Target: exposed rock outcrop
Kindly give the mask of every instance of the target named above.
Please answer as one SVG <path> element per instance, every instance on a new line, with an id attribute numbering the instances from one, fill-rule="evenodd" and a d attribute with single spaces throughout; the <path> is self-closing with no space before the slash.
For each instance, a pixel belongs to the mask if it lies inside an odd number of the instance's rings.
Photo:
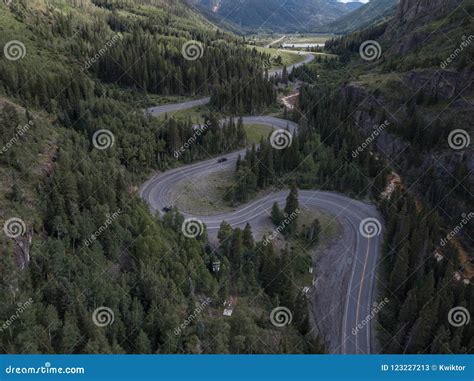
<path id="1" fill-rule="evenodd" d="M 462 0 L 401 0 L 397 13 L 389 25 L 384 35 L 385 41 L 396 41 L 392 46 L 388 53 L 397 54 L 402 54 L 416 49 L 430 37 L 431 32 L 423 29 L 424 25 L 444 15 L 447 15 L 462 3 Z"/>
<path id="2" fill-rule="evenodd" d="M 351 116 L 355 124 L 361 130 L 364 135 L 369 136 L 375 127 L 381 124 L 384 117 L 388 120 L 390 128 L 383 129 L 374 143 L 376 150 L 390 161 L 403 161 L 403 152 L 411 148 L 409 143 L 391 132 L 408 118 L 407 106 L 387 99 L 382 94 L 374 93 L 359 85 L 349 84 L 343 90 L 343 96 L 350 101 L 351 105 L 355 110 Z M 420 88 L 426 96 L 435 96 L 440 100 L 453 100 L 443 113 L 424 111 L 422 122 L 429 128 L 437 118 L 446 124 L 454 114 L 458 118 L 464 117 L 463 127 L 470 129 L 471 136 L 474 116 L 470 111 L 474 106 L 466 99 L 458 95 L 474 90 L 473 73 L 448 72 L 444 71 L 436 72 L 430 68 L 425 70 L 415 70 L 402 74 L 403 83 L 410 86 L 413 94 Z M 435 167 L 440 175 L 454 176 L 454 170 L 459 161 L 464 161 L 471 175 L 471 180 L 474 181 L 474 162 L 473 145 L 469 146 L 464 152 L 455 153 L 446 145 L 446 150 L 424 153 L 422 157 L 422 164 L 420 168 Z"/>
<path id="3" fill-rule="evenodd" d="M 460 95 L 466 94 L 474 89 L 474 72 L 467 70 L 461 72 L 452 70 L 443 70 L 421 69 L 419 70 L 413 70 L 404 74 L 404 82 L 410 86 L 414 92 L 421 88 L 425 96 L 434 97 L 441 100 L 449 100 Z"/>
<path id="4" fill-rule="evenodd" d="M 30 261 L 30 253 L 32 241 L 33 234 L 29 232 L 23 236 L 19 237 L 15 239 L 14 248 L 14 257 L 17 267 L 21 270 L 25 269 L 28 265 Z"/>

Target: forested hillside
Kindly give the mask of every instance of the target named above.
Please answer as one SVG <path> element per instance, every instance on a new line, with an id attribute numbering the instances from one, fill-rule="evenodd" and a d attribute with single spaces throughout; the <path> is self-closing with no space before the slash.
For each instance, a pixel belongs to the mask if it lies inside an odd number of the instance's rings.
<path id="1" fill-rule="evenodd" d="M 244 47 L 239 39 L 221 32 L 179 2 L 148 0 L 139 1 L 101 0 L 54 1 L 24 1 L 0 3 L 1 46 L 5 49 L 0 61 L 0 135 L 3 148 L 0 158 L 1 183 L 0 214 L 5 234 L 1 234 L 0 315 L 5 324 L 0 327 L 0 352 L 8 353 L 315 353 L 323 350 L 315 337 L 309 334 L 307 309 L 301 307 L 301 292 L 282 283 L 266 291 L 268 272 L 261 266 L 253 266 L 242 273 L 238 271 L 242 261 L 265 262 L 248 232 L 224 232 L 232 238 L 232 256 L 222 262 L 222 273 L 233 274 L 231 282 L 213 271 L 214 253 L 208 245 L 205 235 L 197 241 L 181 235 L 182 216 L 171 212 L 164 221 L 151 216 L 146 205 L 137 196 L 137 185 L 154 170 L 163 169 L 242 146 L 245 142 L 235 123 L 220 128 L 215 115 L 207 112 L 207 128 L 190 150 L 177 159 L 175 152 L 193 136 L 192 121 L 178 121 L 173 118 L 153 119 L 145 115 L 142 108 L 166 96 L 210 95 L 221 86 L 229 92 L 234 91 L 233 83 L 240 80 L 246 99 L 235 103 L 239 110 L 255 111 L 274 101 L 272 85 L 264 78 L 263 67 L 264 57 Z M 278 293 L 291 306 L 302 310 L 294 325 L 278 330 L 267 320 L 271 310 L 278 305 Z M 239 295 L 239 308 L 231 318 L 222 316 L 224 300 Z M 187 320 L 197 309 L 201 315 L 196 321 Z M 192 51 L 184 49 L 191 40 Z M 247 299 L 250 292 L 259 298 Z"/>
<path id="2" fill-rule="evenodd" d="M 139 187 L 151 174 L 246 147 L 247 139 L 242 120 L 222 117 L 264 113 L 275 105 L 277 87 L 288 95 L 292 83 L 300 80 L 297 107 L 280 115 L 299 124 L 298 132 L 282 131 L 291 144 L 282 150 L 273 150 L 270 137 L 247 149 L 233 173 L 235 183 L 226 190 L 228 203 L 239 204 L 270 188 L 291 188 L 283 211 L 275 204 L 270 218 L 276 226 L 298 209 L 298 188 L 337 191 L 362 201 L 376 203 L 384 216 L 386 234 L 377 276 L 379 299 L 390 300 L 377 317 L 377 335 L 380 353 L 473 353 L 474 325 L 452 325 L 447 316 L 454 307 L 472 310 L 474 295 L 472 289 L 474 224 L 459 224 L 473 214 L 473 146 L 468 141 L 472 135 L 473 63 L 472 34 L 474 7 L 472 0 L 402 0 L 393 18 L 351 35 L 332 39 L 325 46 L 333 55 L 321 54 L 309 65 L 284 73 L 282 80 L 269 78 L 264 68 L 270 57 L 246 46 L 244 39 L 216 27 L 181 0 L 19 0 L 0 3 L 0 219 L 5 234 L 0 234 L 0 330 L 1 353 L 322 353 L 326 350 L 313 327 L 303 286 L 313 281 L 311 257 L 297 248 L 300 240 L 311 246 L 317 244 L 322 225 L 314 218 L 300 229 L 296 219 L 284 227 L 281 248 L 256 240 L 250 226 L 236 230 L 223 221 L 217 236 L 217 245 L 210 244 L 204 225 L 202 234 L 191 239 L 182 233 L 184 217 L 170 204 L 163 217 L 153 216 L 139 196 Z M 210 106 L 198 110 L 200 126 L 192 117 L 148 116 L 145 107 L 209 96 Z M 293 324 L 281 326 L 270 321 L 271 312 L 283 305 L 293 311 Z M 331 0 L 329 10 L 346 6 Z M 241 13 L 260 19 L 246 7 Z M 294 2 L 295 12 L 306 8 Z"/>
<path id="3" fill-rule="evenodd" d="M 238 161 L 235 184 L 226 195 L 232 202 L 245 202 L 259 190 L 274 186 L 279 187 L 296 183 L 303 189 L 312 189 L 333 190 L 361 198 L 376 196 L 384 190 L 386 178 L 383 172 L 383 166 L 367 153 L 362 155 L 359 162 L 354 165 L 350 164 L 351 156 L 351 147 L 362 144 L 363 140 L 361 135 L 348 123 L 341 127 L 341 121 L 347 117 L 340 104 L 331 97 L 328 89 L 321 89 L 317 96 L 310 98 L 305 96 L 303 106 L 313 110 L 314 115 L 309 120 L 295 112 L 294 119 L 299 121 L 300 127 L 298 133 L 293 136 L 291 145 L 286 150 L 273 150 L 270 142 L 263 140 L 259 146 L 248 149 L 244 158 Z M 316 97 L 321 101 L 315 103 Z"/>

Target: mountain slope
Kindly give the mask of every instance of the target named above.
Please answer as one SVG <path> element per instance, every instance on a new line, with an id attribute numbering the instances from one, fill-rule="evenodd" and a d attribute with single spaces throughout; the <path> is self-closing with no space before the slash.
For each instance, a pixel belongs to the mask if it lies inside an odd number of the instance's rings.
<path id="1" fill-rule="evenodd" d="M 269 31 L 284 32 L 311 31 L 339 18 L 359 7 L 362 3 L 354 2 L 345 4 L 334 0 L 244 0 L 237 2 L 230 0 L 188 0 L 188 3 L 196 7 L 211 20 L 237 31 Z"/>
<path id="2" fill-rule="evenodd" d="M 176 165 L 175 150 L 196 138 L 190 121 L 182 122 L 173 118 L 165 121 L 147 117 L 141 110 L 150 103 L 168 102 L 170 96 L 206 93 L 220 84 L 231 91 L 239 80 L 242 95 L 230 94 L 242 107 L 247 102 L 255 106 L 254 92 L 245 83 L 264 90 L 263 57 L 242 44 L 240 38 L 210 29 L 206 20 L 172 0 L 93 0 L 18 0 L 6 4 L 0 1 L 0 175 L 0 222 L 0 316 L 3 322 L 28 300 L 28 307 L 7 329 L 4 324 L 0 330 L 1 353 L 236 353 L 275 352 L 274 329 L 261 326 L 261 310 L 246 306 L 242 297 L 232 319 L 223 316 L 221 306 L 232 290 L 227 287 L 228 273 L 237 273 L 226 257 L 221 259 L 222 281 L 214 274 L 205 236 L 196 240 L 184 238 L 181 229 L 182 217 L 174 213 L 168 214 L 165 221 L 150 215 L 148 209 L 135 194 L 136 185 L 153 171 Z M 178 160 L 185 162 L 235 149 L 235 133 L 224 134 L 217 121 Z M 281 338 L 298 352 L 314 352 L 305 336 L 292 325 Z M 207 301 L 196 330 L 194 323 L 181 331 L 182 323 L 202 300 Z M 193 61 L 186 60 L 184 46 L 192 39 L 202 45 L 202 57 Z M 98 329 L 94 315 L 106 307 L 115 323 L 106 330 Z M 252 282 L 245 277 L 237 281 L 249 288 L 238 292 L 263 295 L 256 281 Z M 248 344 L 235 346 L 238 329 L 245 327 Z M 260 306 L 269 309 L 272 303 L 269 297 Z M 245 251 L 245 257 L 254 259 L 258 256 Z"/>
<path id="3" fill-rule="evenodd" d="M 454 192 L 445 200 L 439 198 L 443 192 L 437 187 L 447 190 L 440 184 L 467 172 L 469 176 L 464 181 L 474 181 L 474 163 L 471 146 L 461 155 L 453 155 L 447 140 L 449 132 L 457 127 L 472 131 L 473 120 L 472 111 L 472 100 L 474 96 L 473 51 L 469 46 L 474 38 L 469 32 L 473 25 L 474 6 L 472 0 L 402 0 L 395 15 L 390 21 L 356 33 L 329 41 L 325 46 L 332 52 L 340 55 L 343 61 L 350 61 L 350 73 L 358 73 L 346 88 L 347 95 L 356 101 L 362 102 L 366 97 L 371 97 L 360 108 L 367 107 L 366 113 L 360 112 L 357 124 L 368 129 L 378 122 L 370 114 L 371 106 L 379 109 L 380 114 L 384 110 L 395 119 L 391 128 L 383 132 L 378 146 L 393 160 L 393 154 L 405 150 L 413 150 L 413 162 L 418 161 L 418 167 L 412 168 L 405 152 L 399 168 L 404 168 L 408 178 L 419 186 L 417 182 L 421 176 L 431 176 L 426 181 L 431 185 L 429 192 L 419 187 L 419 193 L 434 207 L 440 203 L 454 225 L 464 210 L 470 210 L 471 205 L 464 205 L 462 192 Z M 380 53 L 380 58 L 367 62 L 363 60 L 359 51 L 362 44 L 369 40 L 375 40 L 379 46 L 373 45 Z M 434 151 L 440 156 L 433 160 Z"/>
<path id="4" fill-rule="evenodd" d="M 352 32 L 359 29 L 362 29 L 371 25 L 388 19 L 394 15 L 396 10 L 396 6 L 399 0 L 371 0 L 370 2 L 358 8 L 352 12 L 340 18 L 326 26 L 324 30 L 330 32 L 343 34 Z"/>
<path id="5" fill-rule="evenodd" d="M 471 353 L 474 346 L 474 328 L 472 324 L 458 329 L 449 320 L 449 312 L 459 306 L 472 310 L 472 281 L 474 277 L 474 226 L 463 221 L 469 211 L 474 210 L 474 201 L 471 192 L 474 182 L 474 149 L 472 142 L 474 119 L 472 108 L 474 97 L 474 52 L 472 48 L 474 4 L 472 0 L 402 0 L 393 18 L 389 21 L 350 35 L 327 42 L 326 47 L 340 56 L 340 65 L 322 65 L 299 69 L 291 74 L 303 79 L 314 78 L 314 86 L 301 89 L 300 105 L 304 116 L 322 131 L 322 140 L 338 133 L 336 129 L 327 129 L 327 122 L 337 113 L 325 111 L 330 107 L 345 111 L 337 122 L 349 124 L 368 143 L 365 148 L 348 154 L 352 163 L 368 160 L 363 156 L 375 157 L 386 165 L 395 191 L 383 197 L 382 208 L 387 224 L 384 258 L 380 266 L 381 297 L 387 296 L 391 302 L 378 316 L 380 345 L 382 353 Z M 372 52 L 360 48 L 369 42 Z M 321 83 L 327 84 L 331 91 L 325 92 Z M 350 151 L 357 145 L 348 144 Z"/>

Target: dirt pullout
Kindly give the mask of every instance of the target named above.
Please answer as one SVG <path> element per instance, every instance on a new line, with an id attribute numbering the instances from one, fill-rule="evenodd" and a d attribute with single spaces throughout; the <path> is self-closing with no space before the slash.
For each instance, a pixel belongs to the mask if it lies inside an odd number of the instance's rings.
<path id="1" fill-rule="evenodd" d="M 321 338 L 324 340 L 326 347 L 328 353 L 334 354 L 341 353 L 342 335 L 342 327 L 348 286 L 351 273 L 354 249 L 353 247 L 347 247 L 344 242 L 355 242 L 354 232 L 349 223 L 341 224 L 340 235 L 319 248 L 315 252 L 313 256 L 313 286 L 309 295 L 310 307 L 313 325 Z"/>
<path id="2" fill-rule="evenodd" d="M 172 193 L 173 205 L 177 207 L 180 211 L 200 215 L 210 215 L 232 211 L 233 209 L 225 200 L 226 195 L 233 182 L 234 171 L 230 168 L 211 173 L 201 176 L 188 178 L 178 183 Z"/>

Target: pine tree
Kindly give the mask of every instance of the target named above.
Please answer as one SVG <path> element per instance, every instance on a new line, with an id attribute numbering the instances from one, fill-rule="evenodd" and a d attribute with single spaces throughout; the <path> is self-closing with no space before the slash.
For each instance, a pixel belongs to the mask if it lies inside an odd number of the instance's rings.
<path id="1" fill-rule="evenodd" d="M 218 238 L 221 249 L 222 248 L 223 252 L 225 255 L 229 255 L 231 243 L 231 238 L 233 233 L 232 228 L 228 222 L 224 221 L 220 224 L 220 228 L 218 232 Z"/>
<path id="2" fill-rule="evenodd" d="M 406 283 L 408 275 L 408 260 L 409 252 L 407 247 L 403 246 L 399 252 L 398 252 L 394 266 L 390 276 L 390 288 L 391 292 L 397 296 L 402 301 L 405 297 L 405 291 L 407 287 Z"/>
<path id="3" fill-rule="evenodd" d="M 289 79 L 288 70 L 286 66 L 286 64 L 283 68 L 282 73 L 282 83 L 287 84 L 288 84 Z"/>
<path id="4" fill-rule="evenodd" d="M 319 242 L 321 230 L 321 225 L 318 219 L 314 219 L 311 225 L 310 226 L 306 226 L 303 232 L 303 237 L 307 242 L 311 244 L 315 244 Z"/>
<path id="5" fill-rule="evenodd" d="M 276 291 L 276 284 L 274 281 L 276 275 L 278 271 L 278 259 L 275 253 L 274 248 L 271 242 L 262 248 L 263 253 L 262 256 L 260 272 L 260 277 L 261 283 L 267 293 L 272 296 Z"/>
<path id="6" fill-rule="evenodd" d="M 297 227 L 297 217 L 299 210 L 298 193 L 298 189 L 294 183 L 291 187 L 290 192 L 286 200 L 286 205 L 284 210 L 285 212 L 285 216 L 288 221 L 288 223 L 285 228 L 285 233 L 292 235 L 296 233 Z"/>
<path id="7" fill-rule="evenodd" d="M 275 226 L 279 226 L 282 222 L 284 218 L 284 216 L 279 207 L 278 203 L 276 201 L 273 205 L 272 209 L 271 216 L 272 221 Z"/>
<path id="8" fill-rule="evenodd" d="M 408 353 L 425 353 L 427 346 L 431 340 L 431 336 L 438 321 L 436 313 L 439 303 L 439 298 L 434 301 L 425 305 L 421 311 L 419 316 L 412 329 L 409 336 L 409 340 L 406 349 Z"/>
<path id="9" fill-rule="evenodd" d="M 299 207 L 298 196 L 298 190 L 295 184 L 294 183 L 291 187 L 290 192 L 286 200 L 286 205 L 284 210 L 287 218 L 289 216 L 298 211 Z"/>
<path id="10" fill-rule="evenodd" d="M 251 227 L 249 223 L 247 223 L 243 231 L 242 239 L 244 247 L 245 247 L 250 250 L 254 248 L 254 241 Z"/>
<path id="11" fill-rule="evenodd" d="M 241 271 L 242 259 L 242 249 L 243 247 L 242 232 L 239 228 L 235 229 L 232 237 L 229 258 L 235 270 Z"/>

